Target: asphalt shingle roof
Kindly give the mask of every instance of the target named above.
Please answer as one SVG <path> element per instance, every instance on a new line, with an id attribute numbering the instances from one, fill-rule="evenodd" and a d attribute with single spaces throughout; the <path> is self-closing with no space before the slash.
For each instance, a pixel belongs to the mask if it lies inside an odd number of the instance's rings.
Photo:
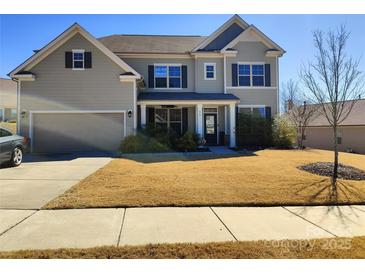
<path id="1" fill-rule="evenodd" d="M 356 102 L 348 117 L 340 124 L 343 126 L 350 126 L 361 125 L 365 125 L 365 99 L 361 99 Z M 310 122 L 309 126 L 329 126 L 329 124 L 326 118 L 323 114 L 317 116 Z M 350 104 L 350 102 L 347 103 Z"/>
<path id="2" fill-rule="evenodd" d="M 206 39 L 206 36 L 196 36 L 152 35 L 112 35 L 99 38 L 97 39 L 108 48 L 115 53 L 167 53 L 178 54 L 190 52 L 193 48 Z"/>

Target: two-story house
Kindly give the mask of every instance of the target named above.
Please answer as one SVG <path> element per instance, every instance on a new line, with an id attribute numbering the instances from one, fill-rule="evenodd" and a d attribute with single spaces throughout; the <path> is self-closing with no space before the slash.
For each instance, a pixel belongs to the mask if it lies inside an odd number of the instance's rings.
<path id="1" fill-rule="evenodd" d="M 236 143 L 235 129 L 237 112 L 254 113 L 270 118 L 278 112 L 278 86 L 279 80 L 278 59 L 285 51 L 254 26 L 247 23 L 239 17 L 235 15 L 209 36 L 147 35 L 112 35 L 96 39 L 78 24 L 74 24 L 11 72 L 9 76 L 18 81 L 18 133 L 31 139 L 31 150 L 35 152 L 55 152 L 97 150 L 117 150 L 123 138 L 135 132 L 139 128 L 151 123 L 161 127 L 174 129 L 179 134 L 189 131 L 195 132 L 206 139 L 209 145 L 224 144 L 234 147 Z"/>

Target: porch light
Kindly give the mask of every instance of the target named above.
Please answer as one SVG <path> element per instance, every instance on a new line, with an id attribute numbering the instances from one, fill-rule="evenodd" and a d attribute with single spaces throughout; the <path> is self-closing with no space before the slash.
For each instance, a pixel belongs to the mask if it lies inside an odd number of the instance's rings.
<path id="1" fill-rule="evenodd" d="M 129 118 L 133 117 L 132 116 L 132 110 L 128 110 L 128 112 L 127 113 Z"/>

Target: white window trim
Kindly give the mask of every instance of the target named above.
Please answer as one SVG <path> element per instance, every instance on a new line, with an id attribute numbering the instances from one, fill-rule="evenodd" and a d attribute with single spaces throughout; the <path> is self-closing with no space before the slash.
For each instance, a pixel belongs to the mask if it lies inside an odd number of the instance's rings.
<path id="1" fill-rule="evenodd" d="M 72 52 L 72 70 L 85 70 L 85 50 L 83 49 L 73 49 Z M 83 64 L 83 68 L 75 68 L 74 65 L 74 53 L 83 53 L 83 61 L 82 59 Z M 82 60 L 78 60 L 76 61 L 80 61 Z"/>
<path id="2" fill-rule="evenodd" d="M 250 108 L 251 110 L 251 115 L 253 111 L 253 108 L 263 108 L 264 110 L 265 116 L 263 117 L 266 117 L 266 105 L 238 105 L 239 110 L 241 108 Z"/>
<path id="3" fill-rule="evenodd" d="M 230 89 L 243 90 L 276 90 L 279 88 L 275 86 L 276 87 L 269 86 L 271 87 L 263 86 L 251 86 L 253 87 L 249 86 L 227 86 L 226 89 Z"/>
<path id="4" fill-rule="evenodd" d="M 252 88 L 252 87 L 256 88 L 260 88 L 265 87 L 265 62 L 238 62 L 237 65 L 237 86 L 240 87 Z M 239 65 L 250 65 L 250 86 L 240 86 L 239 83 L 239 75 L 240 77 L 239 70 Z M 255 65 L 263 65 L 263 85 L 261 86 L 253 86 L 253 79 L 252 66 Z M 246 76 L 248 75 L 244 75 L 242 76 Z"/>
<path id="5" fill-rule="evenodd" d="M 157 63 L 155 64 L 154 65 L 154 89 L 156 90 L 160 90 L 160 89 L 164 90 L 168 89 L 173 90 L 181 90 L 182 88 L 182 64 L 161 64 Z M 169 88 L 169 77 L 170 79 L 169 72 L 169 67 L 172 66 L 180 67 L 180 88 Z M 156 87 L 156 82 L 155 67 L 158 66 L 166 66 L 167 68 L 167 72 L 166 76 L 167 82 L 166 88 L 160 87 Z M 156 77 L 159 78 L 163 78 L 161 77 Z M 171 77 L 174 78 L 178 78 L 176 77 Z"/>
<path id="6" fill-rule="evenodd" d="M 216 63 L 204 63 L 204 80 L 216 80 Z M 212 78 L 207 78 L 207 66 L 213 66 L 213 73 L 214 77 Z"/>
<path id="7" fill-rule="evenodd" d="M 183 122 L 182 111 L 182 107 L 169 108 L 165 108 L 160 106 L 157 106 L 153 108 L 156 109 L 166 109 L 167 111 L 167 118 L 166 122 L 168 130 L 170 127 L 170 109 L 179 109 L 181 114 L 181 122 L 180 120 L 181 131 L 182 133 L 183 127 Z M 154 116 L 155 125 L 156 127 L 156 111 L 155 113 L 155 118 Z M 173 123 L 178 123 L 178 121 L 173 121 Z"/>

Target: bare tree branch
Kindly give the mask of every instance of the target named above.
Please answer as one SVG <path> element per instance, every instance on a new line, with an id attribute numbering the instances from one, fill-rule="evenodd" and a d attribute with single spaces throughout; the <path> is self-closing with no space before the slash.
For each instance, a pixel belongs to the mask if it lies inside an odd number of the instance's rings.
<path id="1" fill-rule="evenodd" d="M 364 76 L 360 69 L 360 61 L 347 56 L 346 51 L 347 42 L 350 36 L 350 32 L 346 30 L 346 26 L 342 25 L 335 31 L 330 31 L 325 35 L 323 31 L 316 31 L 313 33 L 314 45 L 317 51 L 314 61 L 303 67 L 300 74 L 301 80 L 315 102 L 320 108 L 321 113 L 326 119 L 333 130 L 334 146 L 334 162 L 333 185 L 334 189 L 336 186 L 338 163 L 338 128 L 348 117 L 357 101 L 364 93 Z"/>

